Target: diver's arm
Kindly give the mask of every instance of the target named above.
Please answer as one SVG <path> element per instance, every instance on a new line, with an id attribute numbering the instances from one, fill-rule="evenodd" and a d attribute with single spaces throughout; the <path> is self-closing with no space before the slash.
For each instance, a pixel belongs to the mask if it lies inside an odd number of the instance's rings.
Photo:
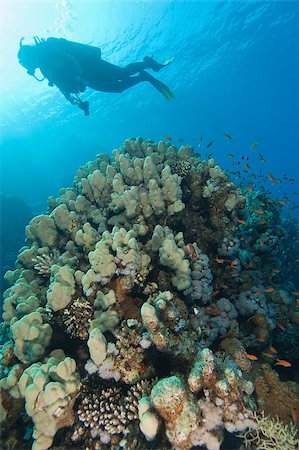
<path id="1" fill-rule="evenodd" d="M 83 110 L 85 115 L 88 116 L 89 114 L 89 103 L 88 101 L 84 101 L 84 103 L 78 96 L 74 96 L 69 93 L 66 92 L 59 88 L 60 91 L 64 96 L 70 103 L 78 106 L 79 108 L 79 109 Z"/>

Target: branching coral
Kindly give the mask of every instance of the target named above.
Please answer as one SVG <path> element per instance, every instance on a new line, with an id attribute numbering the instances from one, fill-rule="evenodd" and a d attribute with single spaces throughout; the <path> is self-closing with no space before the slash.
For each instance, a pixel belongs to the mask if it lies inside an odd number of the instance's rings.
<path id="1" fill-rule="evenodd" d="M 265 415 L 264 410 L 260 414 L 254 413 L 253 419 L 254 421 L 254 426 L 238 436 L 243 437 L 245 447 L 263 450 L 295 450 L 299 448 L 298 430 L 295 424 L 284 425 L 278 418 L 273 418 Z"/>

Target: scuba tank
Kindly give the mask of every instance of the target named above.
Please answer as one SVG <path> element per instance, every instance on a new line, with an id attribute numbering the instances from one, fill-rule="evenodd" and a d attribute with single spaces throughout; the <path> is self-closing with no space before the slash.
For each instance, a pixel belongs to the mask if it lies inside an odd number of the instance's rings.
<path id="1" fill-rule="evenodd" d="M 101 49 L 97 47 L 72 41 L 67 40 L 63 38 L 54 38 L 50 37 L 43 44 L 55 49 L 59 50 L 75 57 L 80 64 L 96 62 L 94 61 L 101 59 Z"/>

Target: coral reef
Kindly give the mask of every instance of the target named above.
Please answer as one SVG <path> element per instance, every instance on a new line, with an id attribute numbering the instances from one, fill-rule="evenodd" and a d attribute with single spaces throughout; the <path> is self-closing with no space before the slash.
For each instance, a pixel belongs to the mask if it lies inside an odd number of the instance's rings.
<path id="1" fill-rule="evenodd" d="M 59 197 L 49 197 L 47 213 L 33 218 L 26 227 L 26 245 L 21 248 L 14 269 L 7 272 L 5 278 L 10 287 L 4 292 L 0 354 L 0 402 L 1 440 L 6 449 L 12 444 L 24 449 L 45 450 L 49 448 L 96 449 L 165 449 L 186 450 L 200 447 L 215 450 L 225 447 L 228 435 L 235 439 L 236 433 L 243 432 L 244 444 L 257 448 L 263 441 L 270 449 L 278 429 L 296 443 L 295 426 L 286 424 L 298 420 L 298 387 L 296 383 L 298 306 L 294 299 L 296 291 L 293 281 L 288 282 L 281 278 L 278 259 L 284 230 L 278 208 L 268 194 L 247 192 L 236 185 L 214 159 L 203 160 L 188 144 L 177 148 L 170 143 L 131 138 L 109 156 L 101 154 L 78 170 L 72 187 L 61 189 Z M 261 414 L 279 415 L 285 426 Z M 293 229 L 292 237 L 299 239 Z"/>

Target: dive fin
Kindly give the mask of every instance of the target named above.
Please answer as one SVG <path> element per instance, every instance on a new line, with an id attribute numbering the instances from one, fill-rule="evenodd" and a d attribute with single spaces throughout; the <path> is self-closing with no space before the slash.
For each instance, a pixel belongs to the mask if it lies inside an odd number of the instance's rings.
<path id="1" fill-rule="evenodd" d="M 163 96 L 166 100 L 170 100 L 174 98 L 175 96 L 174 94 L 167 85 L 158 80 L 151 75 L 146 72 L 142 72 L 143 78 L 151 83 Z"/>

